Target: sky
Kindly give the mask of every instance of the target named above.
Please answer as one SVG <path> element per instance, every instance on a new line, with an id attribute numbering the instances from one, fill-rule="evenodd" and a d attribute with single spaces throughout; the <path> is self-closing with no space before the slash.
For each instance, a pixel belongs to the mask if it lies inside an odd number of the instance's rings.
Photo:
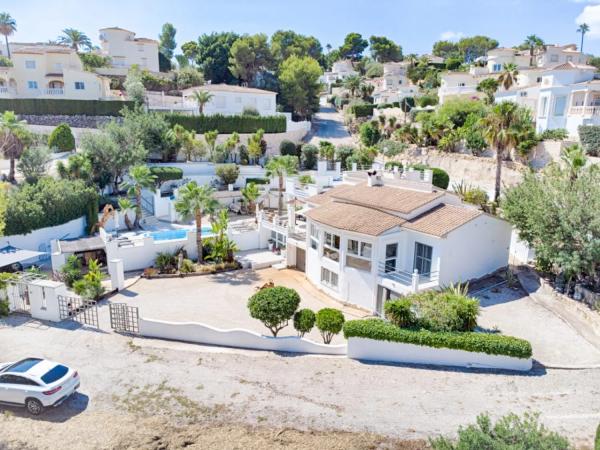
<path id="1" fill-rule="evenodd" d="M 481 34 L 496 38 L 502 47 L 520 44 L 526 35 L 536 34 L 549 43 L 560 44 L 575 43 L 579 45 L 581 35 L 576 32 L 578 23 L 587 22 L 591 28 L 584 43 L 585 52 L 600 55 L 600 0 L 293 0 L 104 0 L 100 1 L 92 0 L 0 0 L 0 11 L 8 12 L 17 22 L 18 31 L 10 39 L 17 42 L 41 42 L 56 38 L 64 28 L 71 27 L 83 31 L 98 45 L 98 28 L 117 26 L 136 32 L 138 37 L 157 38 L 163 23 L 170 22 L 177 28 L 176 40 L 178 44 L 197 39 L 199 35 L 216 31 L 234 31 L 238 34 L 263 32 L 269 35 L 279 29 L 291 29 L 299 33 L 316 36 L 325 48 L 328 43 L 337 48 L 348 32 L 358 32 L 367 38 L 372 35 L 387 36 L 401 45 L 405 54 L 430 52 L 432 43 L 440 39 L 456 40 L 462 36 Z"/>

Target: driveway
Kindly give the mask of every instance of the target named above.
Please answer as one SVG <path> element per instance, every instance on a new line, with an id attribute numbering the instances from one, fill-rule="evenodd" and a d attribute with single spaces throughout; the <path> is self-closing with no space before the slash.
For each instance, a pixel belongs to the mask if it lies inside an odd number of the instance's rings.
<path id="1" fill-rule="evenodd" d="M 265 334 L 271 334 L 259 321 L 250 317 L 247 307 L 247 301 L 256 292 L 256 288 L 270 280 L 274 281 L 275 285 L 293 288 L 299 293 L 301 300 L 300 308 L 309 308 L 315 311 L 327 307 L 342 309 L 348 321 L 368 315 L 353 308 L 344 307 L 319 291 L 306 280 L 303 273 L 293 270 L 278 270 L 269 268 L 261 270 L 243 270 L 219 274 L 184 278 L 154 279 L 150 280 L 142 279 L 125 291 L 111 298 L 110 302 L 123 303 L 139 307 L 140 316 L 152 319 L 180 322 L 198 322 L 223 329 L 242 328 Z M 296 335 L 292 322 L 280 332 L 281 336 Z M 317 342 L 323 341 L 316 327 L 307 337 Z M 332 343 L 343 343 L 342 335 L 337 335 Z"/>
<path id="2" fill-rule="evenodd" d="M 336 109 L 329 105 L 325 104 L 324 99 L 321 99 L 321 105 L 320 110 L 313 119 L 313 129 L 308 138 L 308 142 L 317 146 L 321 140 L 327 140 L 331 142 L 335 145 L 355 145 L 354 140 L 345 126 L 342 114 L 338 113 Z"/>

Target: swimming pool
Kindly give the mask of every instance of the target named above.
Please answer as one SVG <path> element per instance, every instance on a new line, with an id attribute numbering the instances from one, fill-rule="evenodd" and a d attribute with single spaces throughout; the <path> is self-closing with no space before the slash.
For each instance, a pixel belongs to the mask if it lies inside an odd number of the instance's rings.
<path id="1" fill-rule="evenodd" d="M 181 240 L 186 239 L 187 235 L 188 229 L 179 229 L 175 230 L 162 230 L 149 233 L 152 238 L 156 241 L 175 240 Z M 209 226 L 202 226 L 202 236 L 207 236 L 212 234 L 212 228 Z"/>

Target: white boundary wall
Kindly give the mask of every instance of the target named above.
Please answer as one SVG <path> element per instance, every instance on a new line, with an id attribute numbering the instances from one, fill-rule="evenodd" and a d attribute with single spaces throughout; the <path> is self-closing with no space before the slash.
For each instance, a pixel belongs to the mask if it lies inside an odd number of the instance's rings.
<path id="1" fill-rule="evenodd" d="M 50 252 L 50 241 L 57 239 L 69 239 L 81 237 L 85 235 L 86 220 L 84 216 L 64 224 L 56 226 L 39 229 L 25 235 L 13 235 L 0 237 L 0 248 L 9 245 L 22 249 L 38 251 L 43 244 L 46 247 L 48 252 Z"/>
<path id="2" fill-rule="evenodd" d="M 525 359 L 501 355 L 491 355 L 483 353 L 443 348 L 438 348 L 394 342 L 376 340 L 357 337 L 351 337 L 348 341 L 348 357 L 353 359 L 388 362 L 453 366 L 472 368 L 501 369 L 520 371 L 529 371 L 532 367 L 532 358 Z"/>
<path id="3" fill-rule="evenodd" d="M 236 329 L 224 330 L 193 322 L 171 322 L 141 318 L 138 323 L 141 336 L 191 342 L 203 344 L 260 350 L 333 355 L 346 355 L 347 345 L 329 345 L 316 343 L 307 339 L 294 336 L 278 337 L 265 336 L 245 329 Z"/>

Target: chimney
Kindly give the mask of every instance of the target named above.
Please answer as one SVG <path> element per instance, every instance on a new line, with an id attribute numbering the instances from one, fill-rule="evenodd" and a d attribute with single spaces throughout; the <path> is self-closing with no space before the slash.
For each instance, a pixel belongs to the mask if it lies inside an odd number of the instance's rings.
<path id="1" fill-rule="evenodd" d="M 376 170 L 372 171 L 368 171 L 367 173 L 368 177 L 368 183 L 367 183 L 369 187 L 378 186 L 382 186 L 383 184 L 381 176 Z"/>

